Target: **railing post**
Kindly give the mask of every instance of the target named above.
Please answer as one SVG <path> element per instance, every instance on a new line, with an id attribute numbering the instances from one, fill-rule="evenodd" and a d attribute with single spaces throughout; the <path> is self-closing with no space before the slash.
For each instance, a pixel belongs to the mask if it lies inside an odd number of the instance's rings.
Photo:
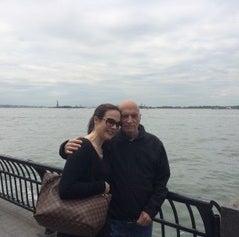
<path id="1" fill-rule="evenodd" d="M 220 221 L 221 217 L 217 214 L 214 215 L 213 230 L 213 234 L 214 232 L 213 237 L 220 237 L 220 225 L 221 219 Z"/>

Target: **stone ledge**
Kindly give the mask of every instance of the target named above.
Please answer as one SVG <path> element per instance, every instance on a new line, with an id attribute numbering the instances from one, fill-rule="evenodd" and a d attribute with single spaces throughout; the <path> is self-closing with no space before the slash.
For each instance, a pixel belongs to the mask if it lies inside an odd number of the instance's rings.
<path id="1" fill-rule="evenodd" d="M 236 200 L 232 202 L 227 206 L 221 206 L 221 237 L 238 237 L 239 235 L 239 200 Z"/>

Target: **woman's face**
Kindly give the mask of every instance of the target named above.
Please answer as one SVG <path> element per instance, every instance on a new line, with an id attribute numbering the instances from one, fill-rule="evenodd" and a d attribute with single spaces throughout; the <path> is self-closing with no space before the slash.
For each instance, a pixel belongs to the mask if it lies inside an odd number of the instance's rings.
<path id="1" fill-rule="evenodd" d="M 121 122 L 121 116 L 119 111 L 115 110 L 110 110 L 106 112 L 102 120 L 98 120 L 96 123 L 96 130 L 102 138 L 104 140 L 108 140 L 115 136 L 119 130 Z"/>

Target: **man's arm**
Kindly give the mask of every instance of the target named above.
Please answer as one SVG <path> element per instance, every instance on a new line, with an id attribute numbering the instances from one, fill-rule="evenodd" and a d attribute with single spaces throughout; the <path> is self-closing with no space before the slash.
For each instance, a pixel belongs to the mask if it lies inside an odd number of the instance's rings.
<path id="1" fill-rule="evenodd" d="M 76 137 L 78 138 L 71 139 L 66 141 L 61 144 L 59 150 L 59 154 L 63 159 L 67 159 L 67 156 L 73 153 L 81 147 L 82 142 L 80 137 Z"/>
<path id="2" fill-rule="evenodd" d="M 167 185 L 170 175 L 170 169 L 166 152 L 164 147 L 162 143 L 159 140 L 159 143 L 154 145 L 158 146 L 158 152 L 157 150 L 158 156 L 158 160 L 155 173 L 154 186 L 154 191 L 148 203 L 145 207 L 143 211 L 144 211 L 149 214 L 152 219 L 153 219 L 159 210 L 159 209 L 163 203 L 166 197 L 168 192 Z"/>

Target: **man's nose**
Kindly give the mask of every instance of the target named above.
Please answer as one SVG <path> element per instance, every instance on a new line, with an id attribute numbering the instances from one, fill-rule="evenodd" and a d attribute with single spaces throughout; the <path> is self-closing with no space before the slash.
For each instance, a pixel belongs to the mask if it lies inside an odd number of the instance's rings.
<path id="1" fill-rule="evenodd" d="M 127 120 L 127 122 L 129 122 L 133 121 L 133 119 L 132 115 L 128 115 Z"/>

